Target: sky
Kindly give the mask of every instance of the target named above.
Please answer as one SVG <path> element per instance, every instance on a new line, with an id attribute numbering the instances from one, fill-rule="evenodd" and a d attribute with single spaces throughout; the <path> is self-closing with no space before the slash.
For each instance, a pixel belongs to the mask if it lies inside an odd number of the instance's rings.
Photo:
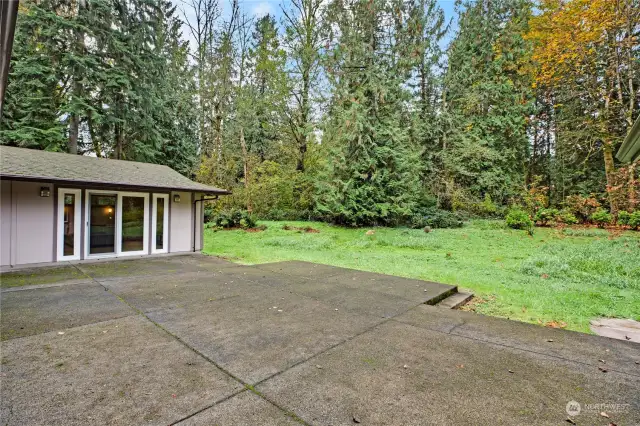
<path id="1" fill-rule="evenodd" d="M 282 6 L 287 7 L 288 0 L 239 0 L 241 10 L 250 15 L 263 16 L 267 14 L 272 14 L 279 23 L 282 15 Z M 447 21 L 451 19 L 455 18 L 455 0 L 436 0 L 443 10 Z M 193 13 L 184 1 L 188 2 L 190 0 L 171 0 L 179 7 L 181 17 L 184 19 L 183 11 L 186 12 L 187 18 L 193 19 Z M 223 18 L 228 17 L 230 12 L 230 0 L 219 0 Z M 190 39 L 190 32 L 186 24 L 183 27 L 183 36 Z M 452 26 L 453 31 L 455 28 L 455 21 Z"/>

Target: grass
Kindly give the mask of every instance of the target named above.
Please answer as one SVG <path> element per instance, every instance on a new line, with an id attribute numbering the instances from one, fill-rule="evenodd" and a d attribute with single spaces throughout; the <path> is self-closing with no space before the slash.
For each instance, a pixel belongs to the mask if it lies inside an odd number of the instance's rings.
<path id="1" fill-rule="evenodd" d="M 481 313 L 534 323 L 565 322 L 568 329 L 589 333 L 589 320 L 598 317 L 615 317 L 640 319 L 640 234 L 633 232 L 614 234 L 598 229 L 557 229 L 537 228 L 533 238 L 523 231 L 505 229 L 500 222 L 477 220 L 459 229 L 437 229 L 425 234 L 422 230 L 375 228 L 374 235 L 365 235 L 367 229 L 347 229 L 314 222 L 259 222 L 268 226 L 265 232 L 250 233 L 241 230 L 216 232 L 208 228 L 205 234 L 205 252 L 249 264 L 291 260 L 301 260 L 452 284 L 471 291 L 481 299 L 475 307 Z M 286 224 L 299 227 L 311 226 L 321 232 L 311 233 L 281 229 Z"/>

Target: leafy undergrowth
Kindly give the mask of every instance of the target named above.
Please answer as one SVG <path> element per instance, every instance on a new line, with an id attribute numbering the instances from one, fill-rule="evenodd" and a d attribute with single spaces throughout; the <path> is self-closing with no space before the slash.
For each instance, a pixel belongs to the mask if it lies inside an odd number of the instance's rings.
<path id="1" fill-rule="evenodd" d="M 473 291 L 477 297 L 473 307 L 477 312 L 539 324 L 560 324 L 568 329 L 589 332 L 589 320 L 598 317 L 615 317 L 640 319 L 640 235 L 634 232 L 612 233 L 605 230 L 537 229 L 533 238 L 522 231 L 506 229 L 497 221 L 473 221 L 459 229 L 436 229 L 426 233 L 421 230 L 377 228 L 367 236 L 368 229 L 347 229 L 316 222 L 262 222 L 268 226 L 265 232 L 251 234 L 243 231 L 216 232 L 208 231 L 205 236 L 205 252 L 230 258 L 243 263 L 261 263 L 288 260 L 301 260 L 452 284 Z M 312 227 L 318 233 L 300 233 L 283 230 L 284 225 L 301 228 Z"/>

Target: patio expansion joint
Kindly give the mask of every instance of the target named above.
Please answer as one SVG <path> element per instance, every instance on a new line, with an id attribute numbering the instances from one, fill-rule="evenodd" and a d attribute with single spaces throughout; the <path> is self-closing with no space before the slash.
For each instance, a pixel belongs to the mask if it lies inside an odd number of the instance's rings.
<path id="1" fill-rule="evenodd" d="M 597 365 L 589 363 L 578 361 L 560 356 L 515 346 L 483 339 L 468 336 L 454 333 L 456 329 L 466 324 L 466 322 L 454 325 L 450 330 L 444 331 L 427 327 L 421 327 L 408 323 L 396 320 L 395 317 L 389 319 L 397 323 L 423 330 L 427 330 L 441 334 L 454 336 L 486 344 L 498 346 L 515 350 L 517 351 L 529 353 L 552 358 L 588 367 L 597 367 Z M 633 377 L 640 377 L 640 374 L 636 374 L 620 371 L 612 368 L 608 368 L 608 372 L 620 374 Z"/>
<path id="2" fill-rule="evenodd" d="M 100 285 L 107 291 L 135 312 L 135 314 L 145 319 L 171 337 L 186 348 L 193 352 L 234 380 L 242 385 L 243 389 L 233 393 L 215 402 L 170 424 L 175 425 L 219 404 L 245 391 L 249 391 L 261 398 L 281 411 L 288 417 L 302 424 L 309 426 L 309 424 L 302 419 L 295 413 L 279 405 L 255 389 L 251 384 L 247 383 L 220 365 L 200 351 L 190 345 L 178 336 L 150 318 L 142 311 L 131 304 L 125 299 L 112 291 L 95 278 L 91 276 L 81 269 L 77 269 L 90 278 L 91 280 Z"/>

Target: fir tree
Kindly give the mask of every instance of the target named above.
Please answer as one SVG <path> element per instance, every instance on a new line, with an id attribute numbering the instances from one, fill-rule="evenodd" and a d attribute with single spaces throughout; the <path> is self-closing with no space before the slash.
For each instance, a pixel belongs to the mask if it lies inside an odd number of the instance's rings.
<path id="1" fill-rule="evenodd" d="M 403 115 L 407 113 L 405 106 L 409 94 L 404 84 L 409 77 L 409 67 L 402 52 L 411 47 L 404 44 L 407 39 L 406 13 L 401 2 L 381 0 L 368 1 L 358 0 L 346 2 L 338 0 L 329 5 L 329 21 L 337 33 L 327 53 L 328 75 L 335 89 L 325 138 L 334 148 L 329 156 L 326 176 L 319 184 L 317 207 L 319 214 L 334 222 L 354 226 L 377 224 L 398 224 L 406 220 L 414 211 L 419 190 L 419 166 L 416 147 L 411 144 L 407 128 L 403 123 Z"/>

